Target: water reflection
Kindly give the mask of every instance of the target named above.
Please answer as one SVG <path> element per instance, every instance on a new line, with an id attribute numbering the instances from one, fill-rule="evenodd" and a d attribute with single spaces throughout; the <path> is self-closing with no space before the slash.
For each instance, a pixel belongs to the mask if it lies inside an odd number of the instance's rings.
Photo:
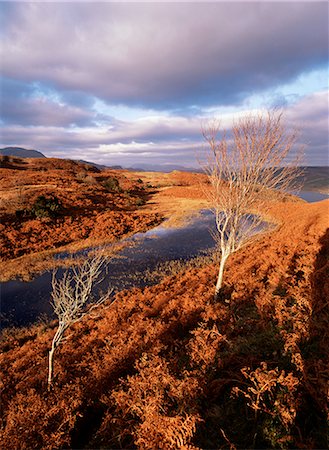
<path id="1" fill-rule="evenodd" d="M 329 195 L 311 191 L 302 191 L 297 195 L 301 198 L 306 201 L 310 203 L 321 201 L 329 198 Z"/>
<path id="2" fill-rule="evenodd" d="M 145 233 L 139 233 L 127 240 L 131 245 L 123 249 L 116 257 L 111 259 L 107 265 L 105 279 L 97 288 L 105 290 L 109 284 L 117 290 L 135 286 L 140 287 L 145 285 L 144 273 L 149 270 L 153 270 L 161 263 L 181 259 L 186 261 L 214 247 L 214 241 L 210 231 L 214 226 L 214 221 L 212 213 L 208 211 L 202 211 L 199 217 L 183 228 L 166 228 L 162 226 L 157 227 Z M 50 315 L 52 311 L 49 301 L 51 289 L 51 274 L 47 272 L 29 282 L 19 281 L 10 281 L 1 285 L 1 312 L 4 319 L 3 326 L 10 324 L 25 325 L 33 322 L 42 314 Z M 58 276 L 62 276 L 63 270 L 58 270 Z"/>
<path id="3" fill-rule="evenodd" d="M 98 288 L 105 290 L 109 284 L 117 290 L 133 287 L 143 287 L 145 283 L 144 272 L 154 270 L 161 263 L 177 260 L 189 260 L 213 248 L 215 244 L 211 232 L 214 228 L 214 217 L 210 211 L 201 211 L 200 216 L 183 228 L 166 228 L 162 226 L 157 227 L 145 233 L 139 233 L 127 240 L 131 245 L 123 249 L 118 256 L 110 260 L 107 266 L 107 273 L 104 281 Z M 24 325 L 34 322 L 42 314 L 51 315 L 52 309 L 49 301 L 51 289 L 51 274 L 47 272 L 29 282 L 19 281 L 10 281 L 2 284 L 0 289 L 2 322 L 3 327 L 13 324 L 18 325 Z M 315 192 L 302 191 L 299 196 L 305 200 L 311 202 L 319 201 L 329 197 Z M 58 276 L 62 276 L 63 270 L 58 270 Z M 58 257 L 68 256 L 63 254 Z"/>

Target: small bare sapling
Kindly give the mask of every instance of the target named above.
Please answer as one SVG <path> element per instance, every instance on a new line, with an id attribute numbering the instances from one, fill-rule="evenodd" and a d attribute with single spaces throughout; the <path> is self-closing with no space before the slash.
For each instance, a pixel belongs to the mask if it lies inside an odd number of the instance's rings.
<path id="1" fill-rule="evenodd" d="M 216 242 L 221 255 L 220 265 L 215 291 L 216 299 L 222 286 L 223 275 L 225 266 L 230 255 L 253 240 L 260 228 L 265 226 L 262 216 L 268 208 L 269 202 L 269 196 L 274 190 L 284 192 L 294 188 L 297 177 L 300 173 L 299 166 L 303 152 L 301 147 L 296 146 L 296 131 L 288 129 L 284 122 L 282 113 L 278 111 L 270 111 L 265 114 L 247 115 L 234 123 L 230 134 L 225 130 L 221 130 L 219 121 L 215 120 L 204 127 L 202 132 L 206 143 L 206 161 L 203 165 L 209 181 L 209 188 L 206 193 L 215 214 L 216 224 Z"/>
<path id="2" fill-rule="evenodd" d="M 58 326 L 54 336 L 49 354 L 48 383 L 48 390 L 51 390 L 53 375 L 53 364 L 54 354 L 59 345 L 63 342 L 65 332 L 70 326 L 79 321 L 97 307 L 106 301 L 113 290 L 109 290 L 103 295 L 96 299 L 92 295 L 92 291 L 93 287 L 101 282 L 103 278 L 101 276 L 106 259 L 101 253 L 91 258 L 87 259 L 82 263 L 65 272 L 62 278 L 58 279 L 54 271 L 52 278 L 52 305 L 55 313 L 58 319 Z"/>

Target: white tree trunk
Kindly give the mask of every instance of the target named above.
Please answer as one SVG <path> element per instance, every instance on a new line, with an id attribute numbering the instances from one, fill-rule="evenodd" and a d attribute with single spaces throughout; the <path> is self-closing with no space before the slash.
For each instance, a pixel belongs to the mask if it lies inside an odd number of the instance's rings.
<path id="1" fill-rule="evenodd" d="M 55 347 L 54 342 L 53 342 L 51 350 L 49 352 L 48 372 L 48 390 L 52 389 L 51 388 L 52 381 L 53 365 L 53 356 L 55 349 Z"/>
<path id="2" fill-rule="evenodd" d="M 52 342 L 51 350 L 49 351 L 48 372 L 48 390 L 52 389 L 51 388 L 53 372 L 53 356 L 56 349 L 56 348 L 61 341 L 62 340 L 65 329 L 64 322 L 60 321 Z"/>
<path id="3" fill-rule="evenodd" d="M 223 276 L 225 266 L 228 256 L 229 255 L 222 255 L 220 262 L 219 270 L 218 275 L 215 291 L 215 300 L 219 299 L 218 298 L 219 293 L 222 286 Z"/>

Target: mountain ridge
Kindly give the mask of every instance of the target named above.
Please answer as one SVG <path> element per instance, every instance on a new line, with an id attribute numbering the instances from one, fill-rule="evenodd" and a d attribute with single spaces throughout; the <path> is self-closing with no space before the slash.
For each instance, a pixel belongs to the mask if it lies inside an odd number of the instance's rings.
<path id="1" fill-rule="evenodd" d="M 3 156 L 11 156 L 25 158 L 47 158 L 44 154 L 39 151 L 32 149 L 27 149 L 20 147 L 5 147 L 0 149 L 0 155 Z"/>

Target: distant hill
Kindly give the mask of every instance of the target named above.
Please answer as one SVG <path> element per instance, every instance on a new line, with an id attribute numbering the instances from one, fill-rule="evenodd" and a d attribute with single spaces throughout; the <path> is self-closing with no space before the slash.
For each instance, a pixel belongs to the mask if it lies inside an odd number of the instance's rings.
<path id="1" fill-rule="evenodd" d="M 303 170 L 303 174 L 298 178 L 301 182 L 303 192 L 304 191 L 312 191 L 324 193 L 329 195 L 329 166 L 306 166 L 301 168 Z M 142 165 L 127 168 L 131 171 L 149 171 L 169 173 L 175 170 L 186 172 L 202 173 L 204 171 L 200 168 L 193 168 L 172 164 L 156 165 L 140 164 Z"/>
<path id="2" fill-rule="evenodd" d="M 329 166 L 308 166 L 303 168 L 303 173 L 302 177 L 303 185 L 303 190 L 311 190 L 325 192 L 329 192 Z"/>
<path id="3" fill-rule="evenodd" d="M 302 190 L 319 191 L 317 192 L 329 193 L 329 166 L 308 166 L 303 168 L 303 174 L 300 179 L 303 185 Z M 75 161 L 92 165 L 100 170 L 109 169 L 121 170 L 123 169 L 131 171 L 150 171 L 168 173 L 177 170 L 187 172 L 201 173 L 204 171 L 200 168 L 194 168 L 171 164 L 142 164 L 127 168 L 119 165 L 110 166 L 98 164 L 93 162 L 81 160 L 75 160 Z M 35 150 L 30 150 L 18 147 L 6 147 L 0 149 L 0 156 L 11 156 L 23 158 L 46 158 L 46 156 L 40 152 Z"/>
<path id="4" fill-rule="evenodd" d="M 156 172 L 169 173 L 176 170 L 178 171 L 193 172 L 198 173 L 196 172 L 201 172 L 203 171 L 199 168 L 193 168 L 179 165 L 171 164 L 156 165 L 148 164 L 140 164 L 137 168 L 137 166 L 130 167 L 126 169 L 132 171 L 145 171 Z"/>
<path id="5" fill-rule="evenodd" d="M 123 167 L 119 165 L 111 166 L 103 165 L 99 164 L 89 161 L 81 160 L 81 159 L 79 160 L 74 160 L 74 161 L 85 164 L 88 164 L 97 168 L 101 170 L 106 169 L 122 170 L 123 168 Z"/>
<path id="6" fill-rule="evenodd" d="M 0 149 L 0 155 L 3 156 L 13 156 L 23 158 L 46 158 L 46 156 L 40 152 L 35 150 L 31 150 L 23 148 L 17 147 L 6 147 Z"/>

